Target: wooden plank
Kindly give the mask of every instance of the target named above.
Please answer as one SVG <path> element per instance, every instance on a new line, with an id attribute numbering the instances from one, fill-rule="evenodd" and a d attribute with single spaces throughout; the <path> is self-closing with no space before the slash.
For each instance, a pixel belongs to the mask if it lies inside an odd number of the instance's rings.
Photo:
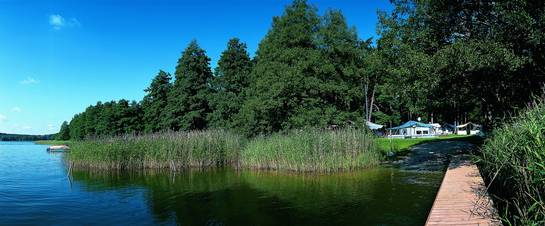
<path id="1" fill-rule="evenodd" d="M 487 193 L 485 184 L 476 165 L 471 162 L 467 156 L 454 156 L 446 172 L 435 201 L 429 214 L 426 224 L 427 226 L 444 225 L 476 225 L 480 226 L 487 225 L 501 225 L 496 211 L 490 198 Z"/>

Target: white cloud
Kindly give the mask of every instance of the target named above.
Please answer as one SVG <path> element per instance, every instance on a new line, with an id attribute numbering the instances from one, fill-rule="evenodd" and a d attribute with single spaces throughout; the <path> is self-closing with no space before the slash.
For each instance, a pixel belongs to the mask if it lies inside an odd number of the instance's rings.
<path id="1" fill-rule="evenodd" d="M 35 84 L 39 83 L 39 80 L 37 80 L 31 77 L 27 77 L 27 78 L 21 81 L 20 80 L 20 84 L 24 85 L 28 85 Z"/>
<path id="2" fill-rule="evenodd" d="M 25 130 L 29 130 L 33 128 L 30 126 L 23 126 L 22 129 Z"/>
<path id="3" fill-rule="evenodd" d="M 0 115 L 0 123 L 1 123 L 7 120 L 7 117 L 1 114 Z"/>
<path id="4" fill-rule="evenodd" d="M 75 18 L 71 18 L 67 20 L 62 16 L 58 14 L 53 14 L 49 15 L 49 23 L 55 30 L 59 30 L 64 27 L 77 27 L 81 25 L 77 19 Z"/>
<path id="5" fill-rule="evenodd" d="M 53 14 L 49 16 L 49 23 L 54 29 L 58 30 L 65 25 L 65 21 L 63 17 L 60 15 L 57 14 Z"/>
<path id="6" fill-rule="evenodd" d="M 17 113 L 22 111 L 22 109 L 20 107 L 16 106 L 11 109 L 12 112 L 16 112 Z"/>

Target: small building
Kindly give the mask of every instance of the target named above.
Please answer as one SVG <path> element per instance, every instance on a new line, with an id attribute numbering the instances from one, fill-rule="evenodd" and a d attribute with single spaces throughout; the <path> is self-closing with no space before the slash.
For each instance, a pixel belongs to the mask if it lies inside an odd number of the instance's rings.
<path id="1" fill-rule="evenodd" d="M 481 125 L 470 122 L 464 124 L 456 126 L 457 130 L 457 134 L 460 135 L 476 135 L 480 133 L 482 129 L 482 127 Z"/>
<path id="2" fill-rule="evenodd" d="M 399 126 L 390 128 L 387 129 L 388 133 L 388 137 L 393 138 L 415 138 L 428 137 L 432 137 L 437 135 L 436 131 L 433 125 L 428 124 L 415 121 L 409 121 Z"/>

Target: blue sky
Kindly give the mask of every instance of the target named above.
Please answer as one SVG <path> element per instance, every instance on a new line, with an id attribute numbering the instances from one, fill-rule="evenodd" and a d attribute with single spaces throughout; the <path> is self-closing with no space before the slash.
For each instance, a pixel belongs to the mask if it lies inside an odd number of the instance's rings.
<path id="1" fill-rule="evenodd" d="M 41 1 L 0 0 L 0 132 L 31 134 L 45 134 L 57 132 L 63 120 L 69 121 L 73 115 L 84 110 L 88 106 L 97 102 L 122 99 L 141 100 L 144 95 L 144 90 L 160 68 L 173 74 L 176 62 L 182 51 L 192 39 L 196 39 L 212 60 L 210 64 L 214 67 L 229 38 L 237 37 L 247 43 L 249 50 L 253 56 L 259 42 L 269 29 L 273 16 L 281 15 L 289 0 L 177 1 Z M 376 37 L 377 9 L 391 11 L 391 6 L 387 0 L 362 1 L 352 0 L 308 0 L 318 7 L 321 13 L 328 9 L 340 9 L 347 18 L 349 25 L 356 26 L 361 39 Z"/>

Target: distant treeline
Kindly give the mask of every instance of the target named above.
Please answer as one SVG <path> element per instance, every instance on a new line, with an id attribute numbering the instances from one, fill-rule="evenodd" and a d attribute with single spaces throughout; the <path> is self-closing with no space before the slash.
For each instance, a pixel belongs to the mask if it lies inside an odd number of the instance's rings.
<path id="1" fill-rule="evenodd" d="M 122 101 L 101 103 L 89 107 L 63 126 L 59 137 L 63 139 L 80 139 L 90 136 L 100 136 L 130 133 L 146 133 L 167 130 L 199 130 L 209 128 L 221 128 L 232 129 L 249 136 L 306 127 L 349 126 L 361 126 L 366 119 L 390 126 L 419 117 L 424 121 L 455 122 L 472 121 L 490 126 L 524 106 L 534 94 L 540 93 L 545 77 L 545 29 L 544 4 L 540 1 L 392 1 L 395 7 L 392 12 L 380 12 L 377 27 L 379 37 L 376 41 L 359 39 L 355 27 L 349 26 L 340 10 L 330 10 L 319 16 L 317 9 L 303 0 L 296 0 L 287 6 L 283 15 L 273 18 L 272 26 L 260 43 L 254 58 L 249 57 L 245 44 L 236 38 L 230 40 L 214 71 L 210 67 L 210 59 L 196 41 L 192 41 L 181 54 L 173 78 L 168 72 L 160 71 L 146 90 L 147 94 L 141 102 Z"/>
<path id="2" fill-rule="evenodd" d="M 28 141 L 45 140 L 49 140 L 53 139 L 54 135 L 30 135 L 12 134 L 8 134 L 0 133 L 0 141 Z"/>

